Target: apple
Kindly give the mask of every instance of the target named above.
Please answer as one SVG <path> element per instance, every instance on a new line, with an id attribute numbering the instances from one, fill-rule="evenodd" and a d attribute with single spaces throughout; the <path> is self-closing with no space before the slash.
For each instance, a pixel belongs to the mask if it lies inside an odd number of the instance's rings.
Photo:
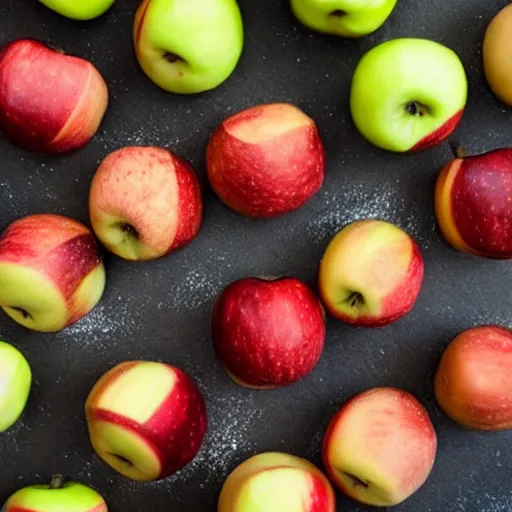
<path id="1" fill-rule="evenodd" d="M 135 53 L 139 63 L 146 75 L 158 86 L 169 92 L 184 94 L 200 93 L 215 88 L 225 81 L 233 72 L 242 54 L 244 33 L 241 13 L 236 0 L 144 0 L 137 11 L 133 31 Z"/>
<path id="2" fill-rule="evenodd" d="M 300 280 L 288 277 L 278 279 L 258 278 L 245 278 L 230 284 L 221 294 L 216 301 L 213 309 L 211 329 L 213 345 L 216 355 L 228 373 L 238 385 L 254 388 L 273 388 L 287 385 L 307 375 L 317 363 L 323 351 L 326 331 L 324 313 L 321 303 L 311 290 Z"/>
<path id="3" fill-rule="evenodd" d="M 359 2 L 351 0 L 290 0 L 292 10 L 298 20 L 308 27 L 319 32 L 347 37 L 360 37 L 370 34 L 382 26 L 392 12 L 398 0 L 376 0 Z"/>
<path id="4" fill-rule="evenodd" d="M 0 306 L 8 316 L 20 324 L 32 330 L 51 332 L 58 331 L 79 320 L 91 311 L 100 300 L 105 286 L 105 271 L 97 243 L 89 229 L 77 221 L 58 215 L 41 214 L 23 217 L 9 225 L 0 236 Z"/>
<path id="5" fill-rule="evenodd" d="M 326 307 L 333 316 L 347 323 L 370 327 L 383 326 L 399 319 L 412 309 L 421 289 L 424 271 L 424 263 L 419 247 L 409 235 L 396 226 L 387 222 L 376 220 L 361 220 L 352 223 L 342 229 L 330 242 L 321 260 L 318 277 L 320 294 Z"/>
<path id="6" fill-rule="evenodd" d="M 390 507 L 401 503 L 418 490 L 428 478 L 434 464 L 437 447 L 437 436 L 427 412 L 414 396 L 403 390 L 387 387 L 369 389 L 348 400 L 331 421 L 323 440 L 322 457 L 329 476 L 338 488 L 349 497 L 362 503 L 375 506 Z"/>
<path id="7" fill-rule="evenodd" d="M 105 13 L 113 4 L 115 0 L 82 0 L 78 2 L 75 0 L 38 0 L 43 4 L 63 16 L 77 20 L 91 20 Z"/>
<path id="8" fill-rule="evenodd" d="M 465 157 L 459 149 L 455 158 L 442 169 L 437 180 L 435 194 L 436 217 L 441 231 L 446 239 L 454 248 L 467 253 L 489 258 L 504 259 L 512 258 L 512 210 L 511 206 L 512 188 L 512 148 L 503 148 L 480 155 Z"/>
<path id="9" fill-rule="evenodd" d="M 299 208 L 318 192 L 323 183 L 325 162 L 324 148 L 314 121 L 292 104 L 264 104 L 242 111 L 226 119 L 214 133 L 209 141 L 206 154 L 207 172 L 211 186 L 224 203 L 238 213 L 252 217 L 274 217 Z"/>
<path id="10" fill-rule="evenodd" d="M 99 72 L 91 63 L 83 59 L 65 54 L 36 40 L 20 39 L 6 45 L 0 52 L 0 130 L 7 139 L 25 149 L 38 153 L 52 155 L 74 151 L 86 145 L 97 131 L 107 108 L 108 100 L 108 92 L 106 84 Z"/>
<path id="11" fill-rule="evenodd" d="M 512 428 L 512 330 L 495 326 L 482 326 L 467 330 L 459 334 L 448 346 L 443 353 L 435 377 L 435 392 L 438 403 L 448 416 L 463 426 L 472 429 L 493 431 Z"/>
<path id="12" fill-rule="evenodd" d="M 95 452 L 107 464 L 126 477 L 138 481 L 150 481 L 162 479 L 176 472 L 192 460 L 199 450 L 207 429 L 207 414 L 203 397 L 191 378 L 179 369 L 164 363 L 141 361 L 129 361 L 117 365 L 101 377 L 94 386 L 86 401 L 85 410 L 90 439 Z"/>
<path id="13" fill-rule="evenodd" d="M 56 475 L 51 480 L 50 485 L 35 485 L 23 488 L 14 493 L 7 501 L 4 506 L 1 512 L 108 512 L 107 506 L 101 495 L 91 488 L 76 482 L 72 482 L 64 483 L 63 479 L 60 475 Z"/>
<path id="14" fill-rule="evenodd" d="M 352 81 L 350 103 L 353 120 L 358 130 L 369 142 L 383 149 L 396 152 L 414 152 L 434 146 L 449 136 L 461 120 L 467 99 L 468 85 L 465 70 L 458 56 L 450 49 L 436 42 L 424 39 L 402 38 L 388 41 L 376 46 L 364 55 L 357 67 Z"/>
<path id="15" fill-rule="evenodd" d="M 0 340 L 0 432 L 3 432 L 10 428 L 20 417 L 26 405 L 30 391 L 32 379 L 32 374 L 29 364 L 23 355 L 16 348 L 9 344 Z"/>
<path id="16" fill-rule="evenodd" d="M 512 63 L 510 59 L 510 49 L 512 46 L 512 4 L 509 4 L 500 11 L 493 19 L 487 28 L 484 39 L 483 48 L 483 61 L 485 74 L 490 87 L 497 97 L 510 106 L 512 106 Z"/>
<path id="17" fill-rule="evenodd" d="M 110 154 L 101 163 L 92 181 L 89 198 L 89 207 L 92 226 L 100 241 L 111 251 L 119 256 L 129 260 L 148 260 L 157 258 L 185 245 L 195 238 L 201 225 L 203 208 L 200 186 L 196 174 L 190 165 L 170 151 L 155 147 L 126 147 Z"/>
<path id="18" fill-rule="evenodd" d="M 269 452 L 259 454 L 250 458 L 241 464 L 229 475 L 222 488 L 218 505 L 218 512 L 336 512 L 336 498 L 330 483 L 320 470 L 305 459 L 283 453 Z"/>

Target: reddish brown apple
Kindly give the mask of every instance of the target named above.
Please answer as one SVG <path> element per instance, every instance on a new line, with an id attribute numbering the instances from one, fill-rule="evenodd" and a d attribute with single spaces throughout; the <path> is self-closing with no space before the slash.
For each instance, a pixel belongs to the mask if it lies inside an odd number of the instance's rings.
<path id="1" fill-rule="evenodd" d="M 16 221 L 7 227 L 0 237 L 0 306 L 15 321 L 28 328 L 39 331 L 58 331 L 75 322 L 91 311 L 101 298 L 105 284 L 105 272 L 97 242 L 89 229 L 77 221 L 57 215 L 42 214 L 25 217 Z"/>
<path id="2" fill-rule="evenodd" d="M 108 102 L 108 91 L 104 80 L 95 67 L 86 60 L 65 54 L 59 50 L 55 50 L 38 41 L 29 39 L 21 39 L 8 44 L 0 52 L 0 130 L 12 142 L 30 151 L 45 154 L 56 154 L 70 152 L 87 144 L 97 131 L 106 110 Z"/>
<path id="3" fill-rule="evenodd" d="M 157 258 L 185 245 L 195 238 L 201 225 L 203 208 L 200 186 L 196 174 L 189 164 L 168 150 L 155 147 L 126 147 L 110 154 L 102 162 L 93 178 L 90 190 L 89 205 L 92 226 L 98 237 L 109 250 L 121 257 L 131 260 L 148 260 Z"/>
<path id="4" fill-rule="evenodd" d="M 418 490 L 428 478 L 434 464 L 437 447 L 437 437 L 427 412 L 417 399 L 407 392 L 396 388 L 383 387 L 368 390 L 350 399 L 332 419 L 324 438 L 322 451 L 324 464 L 331 479 L 343 493 L 355 500 L 373 506 L 390 507 L 401 503 Z"/>
<path id="5" fill-rule="evenodd" d="M 162 479 L 176 472 L 190 462 L 196 455 L 203 441 L 207 427 L 207 412 L 201 393 L 191 378 L 178 368 L 162 363 L 142 361 L 131 361 L 119 364 L 102 376 L 93 387 L 86 402 L 85 409 L 91 443 L 97 454 L 104 462 L 123 475 L 133 480 L 148 481 Z"/>
<path id="6" fill-rule="evenodd" d="M 480 256 L 499 259 L 512 259 L 512 148 L 504 148 L 480 155 L 464 157 L 463 151 L 457 150 L 458 156 L 442 169 L 437 180 L 435 195 L 436 216 L 441 231 L 448 242 L 455 248 L 463 252 Z"/>
<path id="7" fill-rule="evenodd" d="M 240 214 L 252 217 L 274 217 L 299 208 L 318 192 L 323 183 L 325 162 L 324 149 L 314 121 L 296 107 L 288 104 L 267 104 L 245 110 L 225 120 L 212 136 L 209 142 L 206 154 L 208 178 L 213 189 L 224 203 Z"/>
<path id="8" fill-rule="evenodd" d="M 448 416 L 465 427 L 480 430 L 502 430 L 512 428 L 512 330 L 493 326 L 483 326 L 464 331 L 451 342 L 443 353 L 435 376 L 435 392 L 438 403 Z"/>
<path id="9" fill-rule="evenodd" d="M 221 293 L 214 306 L 212 318 L 212 339 L 215 352 L 223 366 L 236 383 L 246 387 L 261 388 L 270 388 L 283 386 L 294 382 L 308 374 L 317 363 L 323 350 L 325 338 L 325 321 L 323 309 L 319 300 L 303 282 L 293 278 L 286 277 L 273 280 L 258 278 L 246 278 L 232 283 Z"/>

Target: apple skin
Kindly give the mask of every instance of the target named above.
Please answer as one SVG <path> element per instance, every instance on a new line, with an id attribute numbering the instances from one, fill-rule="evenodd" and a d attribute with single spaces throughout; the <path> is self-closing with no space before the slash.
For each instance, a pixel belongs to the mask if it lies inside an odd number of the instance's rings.
<path id="1" fill-rule="evenodd" d="M 98 245 L 91 231 L 84 225 L 72 219 L 58 215 L 40 214 L 23 217 L 9 225 L 0 236 L 0 306 L 8 316 L 25 327 L 36 331 L 53 332 L 58 331 L 79 320 L 91 311 L 99 301 L 103 293 L 105 285 L 105 271 Z"/>
<path id="2" fill-rule="evenodd" d="M 483 61 L 486 78 L 494 94 L 506 104 L 512 107 L 512 64 L 510 61 L 510 48 L 512 44 L 512 5 L 509 4 L 500 11 L 493 19 L 487 28 L 484 39 L 483 46 Z"/>
<path id="3" fill-rule="evenodd" d="M 436 183 L 435 198 L 436 217 L 441 231 L 446 240 L 459 251 L 483 257 L 498 259 L 512 259 L 512 211 L 509 198 L 512 197 L 512 148 L 504 148 L 480 155 L 454 159 L 441 170 Z"/>
<path id="4" fill-rule="evenodd" d="M 244 32 L 242 18 L 237 2 L 233 0 L 144 0 L 137 11 L 134 24 L 133 37 L 136 56 L 141 67 L 146 74 L 156 85 L 169 92 L 183 94 L 195 94 L 216 88 L 232 74 L 241 56 L 244 42 Z"/>
<path id="5" fill-rule="evenodd" d="M 28 39 L 20 39 L 6 45 L 0 52 L 0 131 L 13 143 L 29 151 L 50 155 L 72 152 L 86 145 L 97 131 L 107 108 L 108 100 L 108 90 L 105 82 L 95 67 L 88 61 L 53 50 L 39 41 Z M 62 75 L 66 75 L 66 80 L 62 80 Z"/>
<path id="6" fill-rule="evenodd" d="M 284 386 L 292 383 L 307 375 L 314 367 L 322 354 L 326 332 L 324 311 L 318 297 L 302 282 L 296 278 L 285 277 L 279 279 L 245 278 L 230 284 L 219 296 L 213 308 L 211 331 L 214 350 L 219 360 L 236 383 L 245 387 L 264 389 Z"/>
<path id="7" fill-rule="evenodd" d="M 402 38 L 388 41 L 376 46 L 364 55 L 357 67 L 352 81 L 350 103 L 353 120 L 361 135 L 374 145 L 383 149 L 396 152 L 415 152 L 429 148 L 441 142 L 451 134 L 461 120 L 467 99 L 468 85 L 465 70 L 458 56 L 450 49 L 436 42 L 424 39 Z"/>
<path id="8" fill-rule="evenodd" d="M 74 482 L 63 483 L 62 478 L 58 475 L 53 477 L 50 485 L 35 485 L 23 488 L 14 493 L 7 501 L 4 506 L 1 512 L 108 512 L 107 506 L 101 495 L 91 488 L 80 483 Z"/>
<path id="9" fill-rule="evenodd" d="M 437 447 L 437 436 L 426 410 L 412 395 L 403 390 L 387 387 L 369 389 L 348 400 L 331 421 L 323 440 L 322 453 L 323 461 L 332 482 L 344 493 L 351 498 L 362 503 L 375 506 L 388 507 L 401 503 L 418 490 L 428 478 L 435 460 Z"/>
<path id="10" fill-rule="evenodd" d="M 324 148 L 314 121 L 297 108 L 289 104 L 264 104 L 242 111 L 225 120 L 211 137 L 206 151 L 207 172 L 211 186 L 222 201 L 237 213 L 251 217 L 275 217 L 299 208 L 320 190 L 324 179 L 325 157 Z"/>
<path id="11" fill-rule="evenodd" d="M 438 403 L 447 415 L 464 427 L 471 429 L 493 431 L 512 428 L 512 330 L 494 326 L 482 326 L 467 330 L 459 334 L 448 346 L 443 353 L 435 377 L 435 392 Z"/>
<path id="12" fill-rule="evenodd" d="M 217 512 L 254 512 L 258 511 L 273 512 L 336 512 L 336 498 L 331 485 L 322 472 L 307 460 L 286 453 L 268 452 L 259 454 L 248 459 L 237 467 L 227 478 L 221 491 Z"/>
<path id="13" fill-rule="evenodd" d="M 112 252 L 128 260 L 148 260 L 160 257 L 187 244 L 195 238 L 202 222 L 203 206 L 199 182 L 193 169 L 189 164 L 168 150 L 155 147 L 126 147 L 110 154 L 101 163 L 92 181 L 89 197 L 89 209 L 92 226 L 100 241 Z"/>
<path id="14" fill-rule="evenodd" d="M 318 277 L 320 294 L 324 304 L 334 317 L 347 323 L 368 327 L 376 327 L 386 325 L 397 320 L 405 315 L 412 309 L 421 289 L 424 272 L 424 262 L 419 248 L 412 238 L 398 227 L 387 222 L 376 220 L 363 220 L 354 222 L 343 228 L 330 242 L 321 260 Z"/>
<path id="15" fill-rule="evenodd" d="M 38 0 L 44 5 L 65 17 L 77 20 L 91 20 L 103 14 L 114 4 L 114 0 L 87 0 L 78 2 L 75 0 Z"/>
<path id="16" fill-rule="evenodd" d="M 168 364 L 143 361 L 129 361 L 117 365 L 101 377 L 94 386 L 86 401 L 85 410 L 90 439 L 95 452 L 107 464 L 126 477 L 138 481 L 150 481 L 162 479 L 176 472 L 190 462 L 196 455 L 203 441 L 207 427 L 207 414 L 203 397 L 194 382 L 186 373 Z"/>
<path id="17" fill-rule="evenodd" d="M 360 37 L 370 34 L 382 26 L 392 12 L 398 0 L 357 1 L 349 0 L 290 0 L 291 7 L 294 14 L 304 25 L 314 30 L 325 33 L 345 37 Z"/>
<path id="18" fill-rule="evenodd" d="M 4 432 L 10 428 L 21 416 L 26 405 L 30 391 L 32 379 L 32 374 L 29 364 L 23 354 L 13 346 L 0 340 L 0 374 L 2 379 L 0 390 L 0 432 Z"/>

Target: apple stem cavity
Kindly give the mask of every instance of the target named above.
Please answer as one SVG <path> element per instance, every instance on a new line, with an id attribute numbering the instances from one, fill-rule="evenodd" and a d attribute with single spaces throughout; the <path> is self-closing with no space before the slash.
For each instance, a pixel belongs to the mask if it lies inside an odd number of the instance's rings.
<path id="1" fill-rule="evenodd" d="M 369 488 L 369 483 L 362 480 L 350 473 L 344 472 L 343 474 L 347 477 L 352 481 L 353 487 L 360 487 Z"/>
<path id="2" fill-rule="evenodd" d="M 413 116 L 419 115 L 421 117 L 426 113 L 427 109 L 427 107 L 416 101 L 411 101 L 407 103 L 405 108 L 410 115 Z"/>
<path id="3" fill-rule="evenodd" d="M 50 482 L 50 489 L 57 490 L 57 489 L 61 489 L 63 487 L 64 481 L 63 476 L 59 474 L 55 475 L 53 475 Z"/>
<path id="4" fill-rule="evenodd" d="M 352 292 L 344 302 L 346 302 L 351 308 L 356 309 L 360 306 L 364 305 L 365 301 L 363 296 L 361 293 L 357 292 Z"/>
<path id="5" fill-rule="evenodd" d="M 131 225 L 126 223 L 122 223 L 120 227 L 122 231 L 129 235 L 130 236 L 139 239 L 139 234 L 137 230 Z"/>
<path id="6" fill-rule="evenodd" d="M 341 9 L 336 9 L 329 13 L 329 16 L 332 17 L 340 18 L 344 17 L 347 13 L 347 12 Z"/>
<path id="7" fill-rule="evenodd" d="M 168 62 L 173 63 L 175 63 L 180 61 L 185 62 L 183 58 L 171 52 L 166 52 L 164 53 L 164 57 Z"/>
<path id="8" fill-rule="evenodd" d="M 19 313 L 23 316 L 24 319 L 31 319 L 32 317 L 25 309 L 18 307 L 11 306 L 8 308 Z"/>

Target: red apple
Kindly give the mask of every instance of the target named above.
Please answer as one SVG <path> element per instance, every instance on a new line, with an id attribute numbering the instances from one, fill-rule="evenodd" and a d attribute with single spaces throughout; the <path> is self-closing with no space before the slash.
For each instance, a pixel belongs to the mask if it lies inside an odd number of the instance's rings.
<path id="1" fill-rule="evenodd" d="M 298 208 L 318 192 L 323 183 L 325 162 L 324 149 L 314 121 L 296 107 L 288 104 L 267 104 L 245 110 L 225 120 L 212 136 L 209 142 L 206 154 L 208 178 L 214 190 L 222 201 L 238 213 L 252 217 L 274 217 Z"/>
<path id="2" fill-rule="evenodd" d="M 15 321 L 28 328 L 40 331 L 58 331 L 80 319 L 92 310 L 101 298 L 105 284 L 105 272 L 97 242 L 89 229 L 77 221 L 57 215 L 42 214 L 25 217 L 16 221 L 6 228 L 0 237 L 0 307 Z"/>
<path id="3" fill-rule="evenodd" d="M 399 389 L 384 387 L 365 391 L 350 399 L 332 419 L 324 437 L 322 453 L 324 464 L 331 479 L 341 491 L 353 499 L 365 504 L 386 507 L 397 505 L 409 497 L 421 487 L 428 477 L 434 464 L 437 447 L 437 436 L 427 413 L 423 406 L 409 393 Z"/>
<path id="4" fill-rule="evenodd" d="M 461 153 L 442 169 L 436 184 L 435 201 L 437 221 L 446 240 L 455 248 L 464 252 L 484 257 L 504 259 L 512 258 L 512 148 L 504 148 L 480 155 L 465 157 Z"/>
<path id="5" fill-rule="evenodd" d="M 162 479 L 176 472 L 192 460 L 199 450 L 207 429 L 207 414 L 203 397 L 191 378 L 178 368 L 163 363 L 140 361 L 123 362 L 111 369 L 97 381 L 89 395 L 85 407 L 90 440 L 97 454 L 104 462 L 123 475 L 133 480 L 148 481 Z"/>
<path id="6" fill-rule="evenodd" d="M 468 428 L 482 430 L 502 430 L 512 428 L 512 330 L 493 326 L 482 326 L 462 332 L 448 345 L 441 358 L 435 377 L 435 393 L 439 404 L 449 417 Z"/>
<path id="7" fill-rule="evenodd" d="M 324 303 L 333 316 L 347 323 L 369 327 L 383 326 L 399 319 L 411 310 L 419 294 L 423 280 L 424 268 L 423 258 L 418 247 L 412 238 L 398 227 L 386 222 L 375 220 L 355 221 L 342 229 L 330 242 L 322 258 L 319 271 L 319 288 Z"/>
<path id="8" fill-rule="evenodd" d="M 270 388 L 283 386 L 294 382 L 308 374 L 316 364 L 320 357 L 324 346 L 325 336 L 325 323 L 324 312 L 319 300 L 305 284 L 297 279 L 285 277 L 273 280 L 258 278 L 246 278 L 230 284 L 221 294 L 215 303 L 212 318 L 212 338 L 214 349 L 218 358 L 234 381 L 242 386 L 258 388 Z"/>
<path id="9" fill-rule="evenodd" d="M 0 129 L 9 140 L 25 149 L 44 154 L 58 154 L 72 151 L 82 147 L 91 139 L 98 129 L 107 107 L 108 99 L 108 91 L 104 80 L 95 67 L 89 62 L 53 49 L 38 41 L 29 39 L 21 39 L 7 44 L 0 52 Z"/>
<path id="10" fill-rule="evenodd" d="M 203 209 L 200 186 L 196 175 L 191 166 L 168 150 L 155 147 L 126 147 L 110 154 L 103 160 L 92 181 L 89 202 L 91 222 L 98 237 L 109 250 L 122 257 L 131 260 L 147 260 L 157 258 L 189 243 L 197 234 L 201 225 Z"/>

